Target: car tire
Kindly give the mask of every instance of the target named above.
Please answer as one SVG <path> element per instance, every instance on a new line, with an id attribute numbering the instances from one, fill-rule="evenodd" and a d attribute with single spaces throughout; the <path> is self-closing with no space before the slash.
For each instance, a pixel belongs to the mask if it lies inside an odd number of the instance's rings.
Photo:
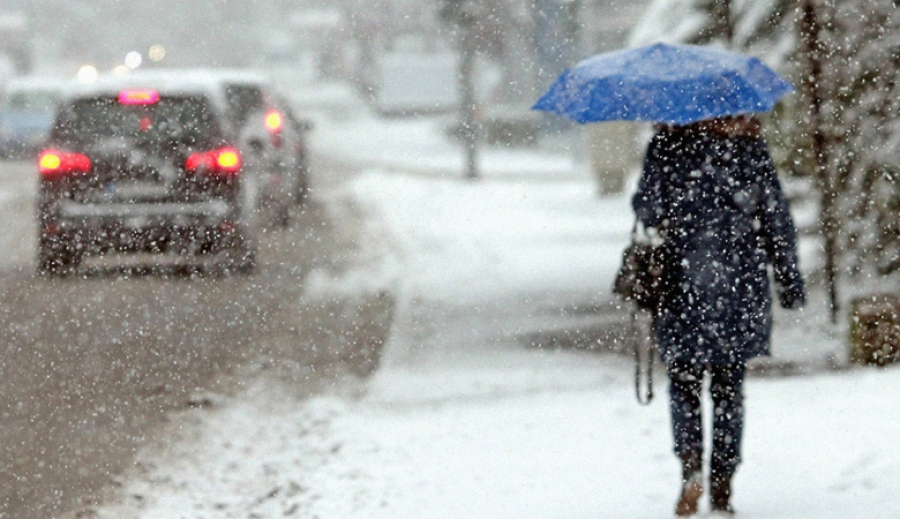
<path id="1" fill-rule="evenodd" d="M 228 240 L 228 242 L 223 244 L 217 256 L 217 267 L 224 275 L 233 274 L 250 275 L 256 270 L 256 252 L 254 247 L 241 237 L 235 236 Z"/>
<path id="2" fill-rule="evenodd" d="M 248 275 L 253 273 L 256 269 L 257 265 L 255 251 L 253 250 L 241 250 L 238 257 L 232 263 L 232 270 L 239 274 Z"/>
<path id="3" fill-rule="evenodd" d="M 75 249 L 73 245 L 60 239 L 45 239 L 39 244 L 37 269 L 39 274 L 60 277 L 64 277 L 70 274 L 78 267 L 81 262 L 81 256 Z"/>
<path id="4" fill-rule="evenodd" d="M 287 204 L 279 204 L 274 210 L 272 221 L 274 226 L 283 229 L 289 227 L 291 222 L 291 207 Z"/>

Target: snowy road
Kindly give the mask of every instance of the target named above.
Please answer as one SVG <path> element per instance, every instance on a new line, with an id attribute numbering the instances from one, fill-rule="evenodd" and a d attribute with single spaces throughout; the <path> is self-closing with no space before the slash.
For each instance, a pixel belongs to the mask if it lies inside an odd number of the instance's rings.
<path id="1" fill-rule="evenodd" d="M 298 397 L 314 394 L 321 385 L 334 386 L 344 371 L 365 371 L 376 357 L 392 316 L 393 296 L 377 292 L 333 293 L 313 288 L 305 277 L 314 269 L 335 272 L 371 261 L 362 252 L 365 245 L 359 218 L 351 204 L 311 204 L 288 229 L 268 232 L 261 240 L 259 272 L 249 276 L 222 277 L 201 274 L 172 265 L 154 266 L 115 261 L 91 263 L 70 279 L 46 279 L 35 275 L 35 174 L 32 162 L 0 162 L 0 248 L 0 373 L 0 517 L 25 519 L 54 517 L 77 501 L 91 498 L 132 462 L 134 450 L 157 436 L 170 411 L 209 403 L 208 394 L 229 394 L 241 389 L 248 370 L 287 380 Z"/>

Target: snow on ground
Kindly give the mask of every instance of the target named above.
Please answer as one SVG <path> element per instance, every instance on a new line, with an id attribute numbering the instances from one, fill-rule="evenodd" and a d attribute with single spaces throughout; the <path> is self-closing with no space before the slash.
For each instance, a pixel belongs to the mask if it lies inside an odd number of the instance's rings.
<path id="1" fill-rule="evenodd" d="M 593 326 L 622 317 L 609 305 L 611 315 L 585 310 L 611 304 L 609 290 L 632 220 L 625 197 L 595 198 L 590 178 L 578 172 L 569 157 L 535 150 L 492 152 L 483 156 L 484 179 L 465 183 L 454 175 L 462 163 L 434 120 L 410 121 L 357 117 L 318 124 L 314 143 L 318 149 L 356 159 L 370 171 L 323 197 L 351 197 L 391 232 L 390 252 L 380 269 L 335 280 L 314 274 L 309 290 L 350 289 L 382 282 L 399 291 L 400 306 L 381 369 L 359 394 L 328 394 L 306 401 L 289 398 L 293 391 L 276 381 L 259 380 L 242 394 L 213 409 L 188 411 L 172 418 L 173 442 L 147 447 L 113 499 L 95 511 L 101 519 L 297 517 L 330 519 L 529 518 L 655 518 L 669 516 L 677 494 L 679 467 L 671 452 L 663 375 L 656 378 L 659 397 L 647 408 L 634 402 L 630 359 L 577 350 L 527 348 L 528 338 L 547 330 Z M 900 443 L 895 432 L 900 411 L 900 369 L 850 370 L 786 378 L 753 378 L 748 381 L 745 462 L 736 478 L 734 503 L 742 518 L 900 518 Z M 802 361 L 835 354 L 841 339 L 822 322 L 823 306 L 815 305 L 801 314 L 778 314 L 775 355 Z"/>

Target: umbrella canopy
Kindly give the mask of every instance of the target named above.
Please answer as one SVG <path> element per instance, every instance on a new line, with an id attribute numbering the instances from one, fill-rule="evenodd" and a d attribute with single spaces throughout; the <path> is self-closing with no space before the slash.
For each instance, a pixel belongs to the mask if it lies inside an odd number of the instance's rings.
<path id="1" fill-rule="evenodd" d="M 532 108 L 560 114 L 580 123 L 621 120 L 646 121 L 675 124 L 684 124 L 722 116 L 770 111 L 781 97 L 794 89 L 791 84 L 754 57 L 712 48 L 690 45 L 672 45 L 659 43 L 650 46 L 605 53 L 587 59 L 564 72 Z"/>

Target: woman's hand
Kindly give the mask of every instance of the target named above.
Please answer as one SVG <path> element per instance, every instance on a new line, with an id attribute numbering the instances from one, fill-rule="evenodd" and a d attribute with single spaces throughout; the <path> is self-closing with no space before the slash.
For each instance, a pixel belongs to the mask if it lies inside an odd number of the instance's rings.
<path id="1" fill-rule="evenodd" d="M 798 309 L 803 307 L 806 302 L 806 296 L 802 284 L 796 284 L 796 283 L 786 287 L 782 287 L 779 293 L 779 299 L 781 307 L 787 309 Z"/>

